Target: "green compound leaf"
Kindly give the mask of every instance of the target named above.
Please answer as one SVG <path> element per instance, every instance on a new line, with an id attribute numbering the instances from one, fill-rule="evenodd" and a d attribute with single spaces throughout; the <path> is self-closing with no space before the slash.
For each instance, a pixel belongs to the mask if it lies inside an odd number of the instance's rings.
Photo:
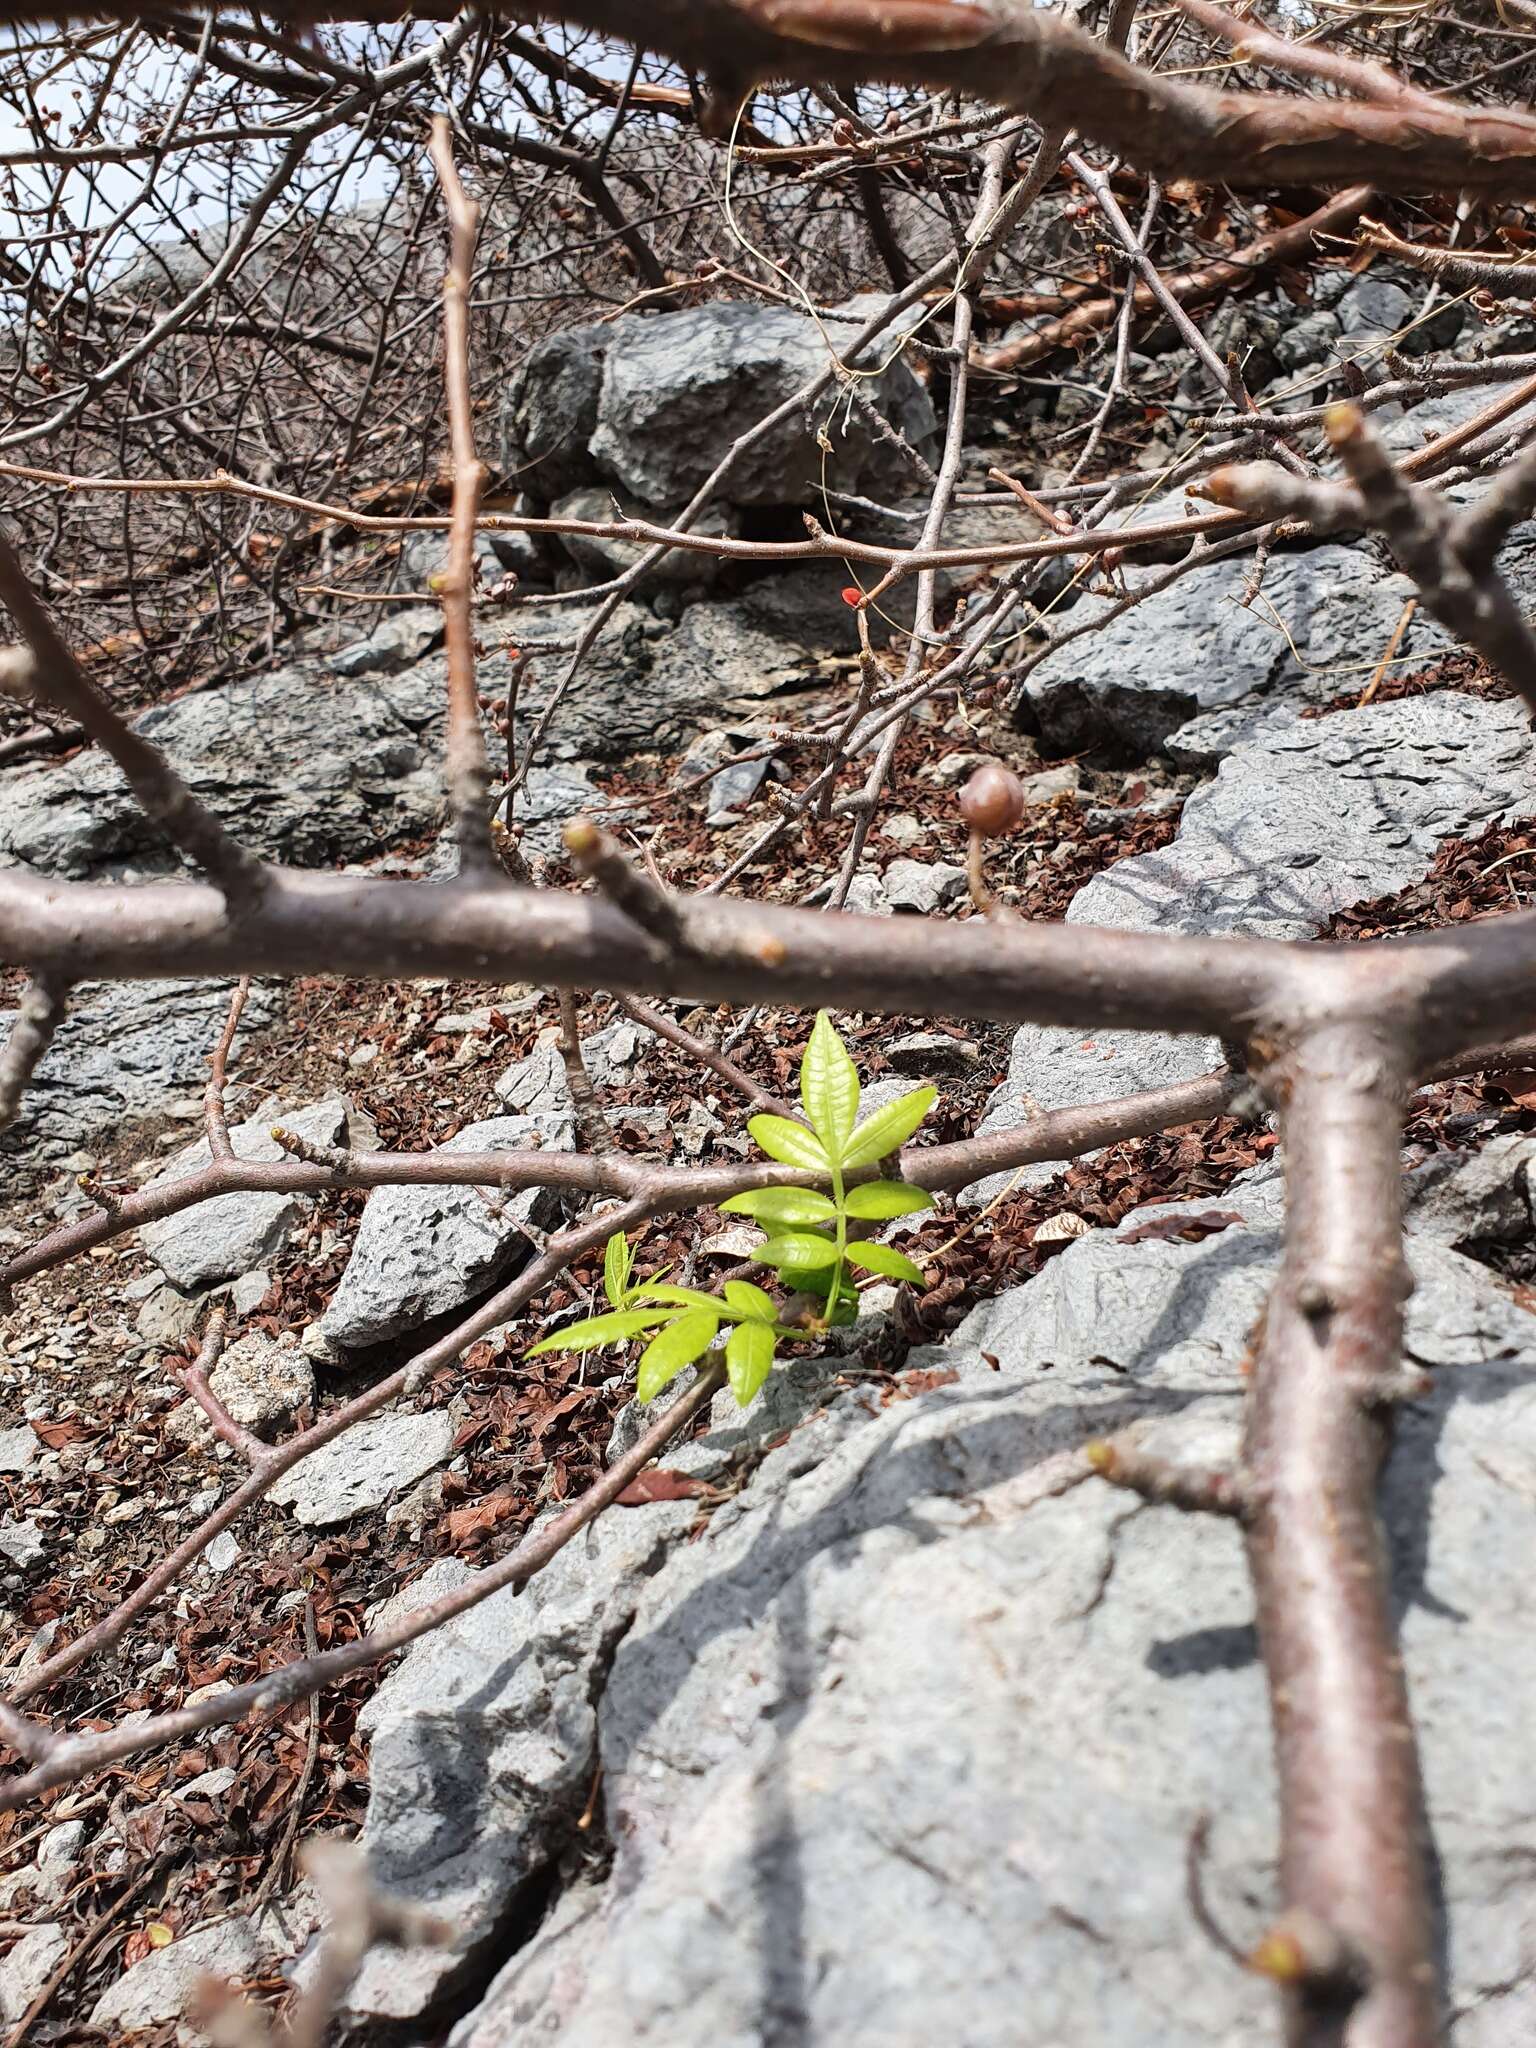
<path id="1" fill-rule="evenodd" d="M 748 1406 L 762 1386 L 774 1364 L 774 1338 L 772 1329 L 760 1321 L 745 1321 L 731 1331 L 726 1343 L 726 1362 L 728 1379 L 738 1405 L 743 1408 Z"/>
<path id="2" fill-rule="evenodd" d="M 658 1306 L 602 1315 L 550 1335 L 530 1346 L 524 1355 L 530 1357 L 549 1352 L 582 1351 L 629 1339 L 669 1319 L 673 1312 L 671 1308 Z"/>
<path id="3" fill-rule="evenodd" d="M 847 1193 L 844 1206 L 848 1216 L 866 1220 L 886 1220 L 933 1206 L 933 1197 L 924 1190 L 903 1182 L 875 1181 L 860 1185 Z"/>
<path id="4" fill-rule="evenodd" d="M 730 1197 L 718 1205 L 722 1212 L 745 1214 L 766 1224 L 785 1226 L 831 1221 L 836 1215 L 835 1204 L 826 1196 L 810 1190 L 790 1188 L 765 1188 Z"/>
<path id="5" fill-rule="evenodd" d="M 859 1243 L 848 1245 L 845 1255 L 848 1264 L 862 1270 L 919 1285 L 924 1285 L 924 1274 L 912 1261 L 888 1245 Z"/>
<path id="6" fill-rule="evenodd" d="M 830 1161 L 821 1140 L 803 1126 L 780 1116 L 764 1113 L 749 1119 L 748 1129 L 755 1142 L 769 1157 L 791 1166 L 823 1173 L 830 1172 Z"/>
<path id="7" fill-rule="evenodd" d="M 694 1289 L 673 1285 L 645 1285 L 635 1291 L 635 1300 L 653 1300 L 679 1307 L 700 1308 L 719 1316 L 721 1307 L 718 1297 Z"/>
<path id="8" fill-rule="evenodd" d="M 718 1330 L 718 1314 L 701 1308 L 688 1309 L 654 1338 L 640 1357 L 636 1395 L 641 1402 L 649 1402 L 685 1367 L 695 1362 L 713 1342 Z"/>
<path id="9" fill-rule="evenodd" d="M 604 1290 L 611 1307 L 616 1310 L 623 1309 L 626 1305 L 632 1268 L 632 1256 L 627 1239 L 622 1232 L 615 1232 L 607 1239 L 604 1262 Z"/>
<path id="10" fill-rule="evenodd" d="M 743 1281 L 727 1281 L 724 1287 L 724 1298 L 729 1309 L 747 1319 L 772 1325 L 776 1320 L 777 1310 L 772 1298 L 762 1289 L 751 1283 Z"/>
<path id="11" fill-rule="evenodd" d="M 937 1090 L 930 1085 L 913 1091 L 874 1113 L 854 1130 L 843 1151 L 842 1164 L 845 1171 L 874 1163 L 896 1149 L 914 1133 L 937 1099 Z"/>
<path id="12" fill-rule="evenodd" d="M 832 1267 L 838 1259 L 837 1246 L 829 1239 L 801 1233 L 787 1233 L 768 1241 L 756 1250 L 755 1257 L 764 1263 L 797 1272 L 820 1271 Z"/>
<path id="13" fill-rule="evenodd" d="M 838 1158 L 856 1123 L 860 1097 L 860 1086 L 855 1066 L 825 1009 L 817 1014 L 800 1072 L 800 1094 L 807 1115 L 831 1158 Z"/>

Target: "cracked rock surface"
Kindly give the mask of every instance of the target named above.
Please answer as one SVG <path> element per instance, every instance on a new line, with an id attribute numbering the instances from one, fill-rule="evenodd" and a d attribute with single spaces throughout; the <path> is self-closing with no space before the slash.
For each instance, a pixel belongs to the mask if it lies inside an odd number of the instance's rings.
<path id="1" fill-rule="evenodd" d="M 1116 863 L 1077 893 L 1066 922 L 1122 929 L 1292 939 L 1310 937 L 1340 908 L 1405 889 L 1425 876 L 1444 840 L 1475 834 L 1493 822 L 1536 814 L 1536 743 L 1521 707 L 1444 691 L 1309 720 L 1279 712 L 1261 736 L 1234 746 L 1213 779 L 1189 796 L 1171 846 Z M 1028 1115 L 1024 1090 L 1048 1108 L 1078 1106 L 1192 1078 L 1220 1063 L 1215 1039 L 1027 1024 L 1014 1035 L 1008 1081 L 995 1093 L 980 1130 L 1013 1129 Z M 987 1200 L 1014 1176 L 1005 1173 L 973 1184 L 965 1199 Z M 1057 1169 L 1049 1165 L 1021 1170 L 1019 1185 L 1047 1181 Z"/>
<path id="2" fill-rule="evenodd" d="M 469 1959 L 510 1940 L 515 1951 L 452 2036 L 453 2048 L 609 2048 L 617 2041 L 700 2048 L 793 2041 L 809 2048 L 1016 2048 L 1020 2037 L 1070 2048 L 1228 2048 L 1269 2023 L 1268 1992 L 1215 1952 L 1190 1917 L 1183 1850 L 1198 1814 L 1214 1815 L 1205 1889 L 1236 1940 L 1252 1940 L 1274 1907 L 1274 1808 L 1268 1715 L 1239 1534 L 1084 1479 L 1082 1442 L 1131 1424 L 1164 1456 L 1204 1461 L 1230 1454 L 1240 1420 L 1243 1358 L 1279 1252 L 1280 1177 L 1264 1167 L 1223 1197 L 1242 1220 L 1199 1243 L 1094 1231 L 910 1364 L 956 1377 L 885 1406 L 826 1361 L 789 1374 L 759 1418 L 717 1414 L 714 1434 L 666 1461 L 706 1472 L 743 1453 L 746 1479 L 692 1538 L 694 1502 L 610 1513 L 542 1578 L 412 1651 L 366 1711 L 374 1748 L 367 1838 L 386 1882 L 462 1914 L 467 1940 L 431 1985 L 414 1976 L 417 2013 Z M 1505 2048 L 1525 2037 L 1536 1979 L 1523 1707 L 1536 1685 L 1536 1646 L 1523 1619 L 1536 1529 L 1536 1323 L 1485 1267 L 1449 1247 L 1493 1198 L 1483 1179 L 1459 1195 L 1443 1173 L 1416 1184 L 1408 1350 L 1440 1367 L 1433 1397 L 1404 1412 L 1385 1502 L 1447 1912 L 1456 2048 Z M 529 1887 L 549 1866 L 592 1790 L 597 1765 L 614 1866 L 530 1911 Z M 363 2011 L 404 2016 L 397 1959 L 374 1957 Z M 1504 1212 L 1524 1201 L 1528 1145 L 1506 1159 Z"/>

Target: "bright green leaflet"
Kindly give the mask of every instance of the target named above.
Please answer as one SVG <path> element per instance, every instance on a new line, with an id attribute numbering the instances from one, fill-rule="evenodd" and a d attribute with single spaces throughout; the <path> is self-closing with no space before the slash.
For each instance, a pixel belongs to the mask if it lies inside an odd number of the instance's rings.
<path id="1" fill-rule="evenodd" d="M 858 1297 L 846 1274 L 848 1268 L 921 1284 L 920 1267 L 890 1246 L 849 1237 L 848 1222 L 880 1222 L 932 1206 L 927 1192 L 904 1182 L 877 1179 L 846 1189 L 844 1177 L 891 1155 L 914 1133 L 937 1098 L 933 1087 L 919 1088 L 858 1122 L 861 1090 L 854 1063 L 826 1011 L 818 1012 L 801 1066 L 800 1093 L 808 1124 L 767 1113 L 752 1117 L 747 1129 L 770 1160 L 830 1180 L 831 1192 L 782 1186 L 749 1190 L 720 1204 L 722 1211 L 748 1215 L 770 1232 L 755 1256 L 790 1288 L 825 1296 L 821 1327 L 853 1320 Z M 636 1284 L 630 1247 L 622 1231 L 613 1233 L 606 1244 L 602 1286 L 610 1311 L 543 1338 L 525 1354 L 581 1350 L 648 1337 L 638 1365 L 637 1397 L 646 1402 L 714 1347 L 722 1324 L 729 1325 L 721 1361 L 737 1402 L 744 1408 L 755 1398 L 773 1368 L 777 1338 L 806 1341 L 807 1328 L 782 1326 L 773 1296 L 749 1281 L 728 1280 L 719 1296 L 664 1282 L 663 1272 Z"/>

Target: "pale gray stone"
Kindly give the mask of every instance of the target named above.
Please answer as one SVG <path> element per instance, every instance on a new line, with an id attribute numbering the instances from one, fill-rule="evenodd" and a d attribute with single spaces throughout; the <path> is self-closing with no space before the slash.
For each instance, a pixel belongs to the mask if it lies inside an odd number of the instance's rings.
<path id="1" fill-rule="evenodd" d="M 97 2000 L 90 2014 L 90 2025 L 113 2039 L 162 2023 L 185 2020 L 192 2012 L 204 1976 L 233 1982 L 257 1975 L 265 1959 L 265 1948 L 246 1920 L 234 1917 L 184 1935 L 166 1947 L 152 1951 L 117 1978 Z"/>
<path id="2" fill-rule="evenodd" d="M 234 1421 L 258 1434 L 266 1434 L 314 1398 L 314 1371 L 309 1360 L 294 1343 L 282 1343 L 262 1333 L 252 1332 L 227 1345 L 210 1377 L 210 1387 Z"/>
<path id="3" fill-rule="evenodd" d="M 31 1427 L 21 1426 L 14 1428 L 0 1430 L 0 1472 L 11 1473 L 24 1472 L 37 1456 L 40 1448 L 39 1441 Z"/>
<path id="4" fill-rule="evenodd" d="M 49 1552 L 43 1524 L 34 1519 L 25 1517 L 12 1517 L 0 1523 L 0 1551 L 14 1566 L 24 1569 L 41 1561 Z"/>
<path id="5" fill-rule="evenodd" d="M 903 856 L 887 864 L 881 879 L 882 892 L 891 910 L 897 913 L 932 914 L 948 907 L 964 897 L 968 885 L 965 867 L 943 861 L 927 864 Z"/>
<path id="6" fill-rule="evenodd" d="M 455 1428 L 446 1411 L 392 1410 L 364 1419 L 335 1441 L 321 1447 L 280 1478 L 267 1496 L 274 1504 L 292 1507 L 295 1520 L 305 1527 L 332 1527 L 380 1505 L 448 1458 Z"/>
<path id="7" fill-rule="evenodd" d="M 349 1261 L 330 1304 L 307 1338 L 311 1356 L 336 1356 L 397 1338 L 487 1292 L 529 1249 L 522 1225 L 552 1215 L 554 1199 L 546 1188 L 531 1188 L 512 1194 L 470 1186 L 422 1184 L 376 1188 L 369 1196 Z M 438 1152 L 518 1150 L 537 1145 L 552 1151 L 570 1148 L 573 1126 L 569 1115 L 540 1115 L 496 1118 L 468 1125 Z"/>
<path id="8" fill-rule="evenodd" d="M 37 1994 L 49 1980 L 69 1948 L 69 1939 L 61 1925 L 47 1923 L 30 1928 L 11 1948 L 0 1964 L 0 2020 L 10 2023 L 18 2022 Z"/>
<path id="9" fill-rule="evenodd" d="M 305 1198 L 285 1193 L 247 1190 L 218 1195 L 140 1229 L 140 1243 L 174 1287 L 192 1293 L 240 1276 L 280 1250 L 311 1203 Z M 347 1144 L 349 1103 L 339 1096 L 293 1112 L 273 1109 L 229 1129 L 237 1159 L 275 1162 L 289 1157 L 270 1134 L 276 1122 L 315 1144 Z M 158 1190 L 206 1166 L 212 1157 L 205 1137 L 177 1154 L 149 1185 Z"/>

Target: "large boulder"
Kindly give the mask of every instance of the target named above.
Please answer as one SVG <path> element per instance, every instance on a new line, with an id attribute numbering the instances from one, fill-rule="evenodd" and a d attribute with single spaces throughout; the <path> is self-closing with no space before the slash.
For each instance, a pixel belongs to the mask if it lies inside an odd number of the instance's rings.
<path id="1" fill-rule="evenodd" d="M 456 1916 L 462 1944 L 451 1964 L 375 1955 L 353 1994 L 354 2031 L 440 2009 L 581 1833 L 594 1783 L 615 1862 L 567 1891 L 451 2036 L 455 2048 L 599 2048 L 794 2039 L 803 2048 L 913 2048 L 936 2039 L 1003 2048 L 1026 2036 L 1064 2048 L 1222 2048 L 1271 2024 L 1271 1992 L 1212 1947 L 1189 1912 L 1184 1847 L 1200 1814 L 1213 1816 L 1205 1885 L 1237 1939 L 1253 1941 L 1277 1903 L 1271 1731 L 1240 1536 L 1230 1525 L 1150 1506 L 1090 1479 L 1079 1452 L 1088 1438 L 1128 1425 L 1175 1461 L 1228 1456 L 1240 1425 L 1251 1329 L 1279 1260 L 1279 1175 L 1261 1170 L 1222 1197 L 1233 1222 L 1200 1243 L 1131 1234 L 1146 1213 L 1072 1244 L 1030 1283 L 978 1308 L 950 1342 L 913 1355 L 912 1398 L 886 1405 L 823 1360 L 775 1378 L 760 1416 L 716 1407 L 711 1434 L 665 1461 L 701 1476 L 732 1468 L 733 1490 L 701 1526 L 687 1501 L 619 1511 L 588 1530 L 518 1601 L 504 1597 L 408 1654 L 363 1717 L 374 1746 L 366 1838 L 380 1880 Z M 1525 1570 L 1536 1527 L 1536 1327 L 1485 1267 L 1448 1248 L 1430 1216 L 1413 1237 L 1408 1346 L 1440 1368 L 1434 1394 L 1404 1414 L 1384 1496 L 1444 1903 L 1451 1997 L 1476 2048 L 1503 2048 L 1531 2024 L 1536 1951 L 1510 1858 L 1521 1856 L 1530 1808 L 1519 1705 L 1536 1685 Z"/>
<path id="2" fill-rule="evenodd" d="M 788 309 L 744 303 L 716 304 L 562 332 L 534 348 L 510 390 L 504 413 L 504 464 L 521 489 L 552 498 L 600 481 L 617 486 L 640 503 L 656 507 L 686 503 L 737 439 L 824 371 L 834 350 L 846 349 L 879 301 L 869 298 L 815 320 Z M 913 471 L 891 432 L 922 452 L 933 440 L 936 419 L 925 389 L 885 338 L 850 367 L 859 372 L 860 405 L 836 386 L 792 414 L 736 462 L 719 496 L 737 507 L 814 504 L 824 475 L 842 490 L 910 489 Z"/>
<path id="3" fill-rule="evenodd" d="M 399 673 L 374 672 L 340 683 L 319 667 L 286 668 L 185 697 L 143 714 L 136 730 L 161 747 L 194 789 L 244 843 L 260 853 L 306 866 L 373 855 L 430 824 L 442 810 L 441 739 L 445 702 L 430 664 L 418 662 Z M 166 842 L 138 805 L 118 767 L 93 749 L 55 766 L 16 769 L 0 776 L 0 865 L 26 865 L 44 873 L 80 877 L 129 862 L 165 862 Z"/>

